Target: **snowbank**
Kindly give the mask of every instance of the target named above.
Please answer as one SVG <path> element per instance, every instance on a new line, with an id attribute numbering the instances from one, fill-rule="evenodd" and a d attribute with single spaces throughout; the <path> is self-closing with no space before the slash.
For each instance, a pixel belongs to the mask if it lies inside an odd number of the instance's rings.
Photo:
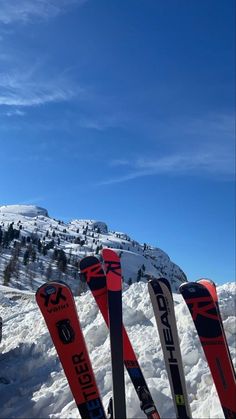
<path id="1" fill-rule="evenodd" d="M 29 217 L 36 217 L 40 215 L 48 217 L 48 213 L 46 209 L 37 206 L 31 205 L 3 205 L 5 206 L 0 206 L 0 214 L 10 214 L 15 215 L 13 214 Z"/>
<path id="2" fill-rule="evenodd" d="M 1 351 L 0 360 L 0 418 L 80 418 L 79 414 L 68 386 L 67 382 L 41 314 L 35 302 L 34 294 L 30 292 L 25 292 L 0 286 L 0 314 L 3 319 L 3 337 L 0 347 Z M 125 288 L 123 296 L 124 322 L 157 407 L 162 418 L 174 418 L 175 416 L 167 374 L 165 368 L 158 335 L 146 285 L 141 282 Z M 175 307 L 188 392 L 193 418 L 223 418 L 223 414 L 209 370 L 191 318 L 185 303 L 180 295 L 174 294 Z M 106 407 L 111 394 L 111 370 L 109 348 L 109 336 L 104 322 L 90 293 L 88 291 L 75 299 L 79 316 L 104 404 Z M 218 288 L 221 312 L 224 320 L 224 325 L 234 364 L 236 360 L 235 343 L 236 334 L 235 325 L 235 284 L 225 284 Z M 126 372 L 126 394 L 128 418 L 140 418 L 144 417 L 140 411 L 138 399 Z"/>

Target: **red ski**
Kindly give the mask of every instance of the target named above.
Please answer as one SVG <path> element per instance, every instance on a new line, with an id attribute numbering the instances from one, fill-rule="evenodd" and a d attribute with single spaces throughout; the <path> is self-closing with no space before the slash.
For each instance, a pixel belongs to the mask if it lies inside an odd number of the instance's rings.
<path id="1" fill-rule="evenodd" d="M 102 256 L 104 260 L 106 276 L 109 322 L 110 339 L 111 355 L 112 373 L 113 389 L 113 413 L 115 418 L 126 419 L 125 383 L 124 374 L 123 338 L 122 304 L 122 281 L 120 259 L 114 251 L 110 249 L 103 249 Z"/>
<path id="2" fill-rule="evenodd" d="M 152 398 L 146 382 L 133 349 L 126 331 L 123 325 L 122 330 L 123 330 L 124 358 L 124 363 L 128 373 L 140 400 L 140 406 L 146 415 L 148 419 L 160 419 L 159 415 Z M 96 256 L 89 256 L 84 258 L 80 262 L 80 267 L 81 273 L 85 278 L 90 289 L 103 316 L 106 323 L 109 328 L 108 304 L 107 297 L 107 290 L 106 277 L 102 265 Z"/>
<path id="3" fill-rule="evenodd" d="M 182 284 L 179 289 L 188 306 L 194 322 L 212 375 L 224 413 L 226 419 L 236 419 L 236 383 L 235 374 L 228 346 L 218 305 L 218 301 L 215 284 L 207 280 L 201 280 L 198 282 L 190 282 Z"/>
<path id="4" fill-rule="evenodd" d="M 71 390 L 82 418 L 85 419 L 91 419 L 98 418 L 105 419 L 106 417 L 101 400 L 84 338 L 78 317 L 73 295 L 68 285 L 62 282 L 56 282 L 52 281 L 44 284 L 36 291 L 36 300 L 44 318 L 61 362 Z"/>

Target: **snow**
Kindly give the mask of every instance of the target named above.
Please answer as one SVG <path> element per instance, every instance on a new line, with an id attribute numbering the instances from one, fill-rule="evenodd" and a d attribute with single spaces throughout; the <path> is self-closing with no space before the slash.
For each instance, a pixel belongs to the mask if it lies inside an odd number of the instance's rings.
<path id="1" fill-rule="evenodd" d="M 33 292 L 0 286 L 0 315 L 3 319 L 3 333 L 0 358 L 0 418 L 76 418 L 80 417 L 42 316 L 36 304 Z M 124 283 L 123 297 L 124 323 L 157 407 L 162 418 L 174 418 L 175 416 L 168 380 L 158 335 L 146 283 L 140 282 L 128 286 Z M 194 326 L 186 305 L 180 294 L 174 294 L 175 308 L 187 387 L 193 418 L 224 418 L 215 388 Z M 75 297 L 78 313 L 103 401 L 106 407 L 111 394 L 111 371 L 108 330 L 89 291 Z M 217 287 L 224 326 L 234 364 L 236 360 L 235 341 L 236 336 L 235 319 L 235 284 L 231 283 Z M 144 417 L 139 407 L 139 402 L 127 373 L 125 373 L 127 412 L 128 418 L 140 418 Z"/>
<path id="2" fill-rule="evenodd" d="M 140 244 L 125 233 L 110 231 L 105 222 L 88 219 L 79 219 L 73 220 L 68 223 L 49 217 L 46 209 L 31 205 L 6 205 L 0 207 L 0 234 L 3 238 L 0 242 L 0 283 L 13 287 L 27 289 L 35 291 L 39 285 L 48 280 L 48 272 L 49 266 L 53 276 L 49 279 L 66 279 L 75 292 L 74 280 L 78 275 L 78 263 L 80 259 L 89 254 L 97 254 L 102 247 L 109 247 L 115 249 L 120 256 L 123 269 L 123 281 L 129 284 L 138 280 L 146 281 L 148 276 L 165 276 L 170 282 L 173 290 L 178 290 L 180 283 L 186 281 L 186 276 L 179 266 L 172 262 L 167 254 L 162 250 L 146 244 Z M 66 274 L 59 271 L 54 256 L 55 249 L 64 251 L 68 260 Z M 4 233 L 5 237 L 11 225 L 15 232 L 19 232 L 19 236 L 4 244 Z M 25 251 L 32 252 L 33 249 L 36 257 L 25 263 L 24 259 Z M 50 246 L 53 242 L 52 248 L 48 249 L 46 254 L 42 252 L 42 247 Z M 10 268 L 10 279 L 5 276 L 6 268 Z M 39 240 L 41 244 L 41 251 L 37 245 Z"/>
<path id="3" fill-rule="evenodd" d="M 147 244 L 140 244 L 125 233 L 111 231 L 105 222 L 78 218 L 67 223 L 49 217 L 47 210 L 33 205 L 6 205 L 0 207 L 0 231 L 2 239 L 0 246 L 0 316 L 3 320 L 2 339 L 0 346 L 0 418 L 80 418 L 79 413 L 72 396 L 59 360 L 41 314 L 35 301 L 35 290 L 48 279 L 66 281 L 71 287 L 75 296 L 78 313 L 105 408 L 112 393 L 111 370 L 108 331 L 90 292 L 85 292 L 79 280 L 78 264 L 80 259 L 87 255 L 96 254 L 103 247 L 111 247 L 120 255 L 123 278 L 123 317 L 126 328 L 157 407 L 162 418 L 174 418 L 175 414 L 161 347 L 147 288 L 147 280 L 149 276 L 159 277 L 164 276 L 169 280 L 174 292 L 175 309 L 188 392 L 193 418 L 222 418 L 223 414 L 207 363 L 188 309 L 180 294 L 176 293 L 180 284 L 186 281 L 186 276 L 179 266 L 172 262 L 169 256 L 162 250 Z M 229 283 L 217 287 L 220 303 L 220 308 L 227 338 L 234 364 L 236 360 L 235 283 Z M 128 419 L 145 417 L 140 410 L 138 398 L 126 372 L 126 398 Z M 65 252 L 67 259 L 66 272 L 60 270 L 54 257 L 55 250 Z M 25 263 L 24 258 L 25 252 L 34 250 L 36 257 Z M 38 247 L 38 241 L 43 247 L 50 246 L 45 254 Z M 8 232 L 10 228 L 14 229 L 14 238 L 9 239 Z M 10 265 L 10 277 L 4 275 Z"/>
<path id="4" fill-rule="evenodd" d="M 14 215 L 22 215 L 28 217 L 36 217 L 40 215 L 46 216 L 47 218 L 48 214 L 48 213 L 46 209 L 37 206 L 31 205 L 3 205 L 5 206 L 0 206 L 0 214 L 8 216 L 9 214 Z"/>

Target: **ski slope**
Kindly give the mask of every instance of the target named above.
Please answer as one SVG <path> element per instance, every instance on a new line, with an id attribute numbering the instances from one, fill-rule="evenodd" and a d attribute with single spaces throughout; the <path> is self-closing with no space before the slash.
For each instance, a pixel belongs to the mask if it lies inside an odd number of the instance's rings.
<path id="1" fill-rule="evenodd" d="M 50 217 L 46 209 L 32 205 L 6 205 L 0 207 L 0 284 L 7 285 L 18 289 L 35 290 L 47 280 L 64 280 L 72 287 L 73 291 L 78 290 L 78 283 L 74 280 L 79 277 L 78 268 L 78 263 L 84 256 L 98 254 L 103 247 L 109 247 L 117 250 L 120 255 L 124 282 L 128 283 L 137 282 L 137 280 L 146 280 L 149 275 L 164 276 L 170 281 L 173 290 L 177 290 L 180 284 L 186 281 L 186 276 L 180 267 L 171 261 L 170 257 L 161 249 L 145 244 L 140 244 L 125 233 L 109 230 L 107 224 L 102 221 L 78 219 L 66 222 Z M 63 252 L 66 259 L 66 269 L 59 269 L 56 253 Z M 14 237 L 11 230 L 11 238 L 6 237 L 10 227 L 20 234 Z M 7 268 L 10 275 L 6 276 Z M 29 256 L 25 259 L 27 251 Z"/>
<path id="2" fill-rule="evenodd" d="M 80 417 L 42 316 L 35 301 L 34 293 L 7 287 L 0 286 L 0 315 L 3 319 L 3 335 L 0 347 L 0 418 L 76 418 Z M 174 418 L 175 416 L 167 375 L 146 283 L 140 282 L 128 286 L 124 283 L 123 300 L 124 322 L 157 407 L 162 418 Z M 186 305 L 180 294 L 174 294 L 175 307 L 187 386 L 193 418 L 223 418 L 223 414 L 209 370 L 191 318 Z M 105 324 L 89 291 L 75 298 L 77 309 L 101 394 L 106 408 L 110 397 L 112 387 L 108 332 Z M 217 288 L 224 325 L 234 364 L 236 363 L 236 354 L 235 283 L 228 283 Z M 138 399 L 127 374 L 125 372 L 127 413 L 128 418 L 143 418 Z"/>

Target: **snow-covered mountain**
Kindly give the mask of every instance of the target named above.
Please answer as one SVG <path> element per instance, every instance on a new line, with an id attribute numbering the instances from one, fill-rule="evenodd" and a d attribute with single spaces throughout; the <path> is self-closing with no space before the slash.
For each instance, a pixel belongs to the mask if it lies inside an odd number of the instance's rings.
<path id="1" fill-rule="evenodd" d="M 3 319 L 3 334 L 0 346 L 0 418 L 46 418 L 56 419 L 80 417 L 41 313 L 35 301 L 34 293 L 0 285 L 0 314 Z M 162 418 L 174 418 L 175 414 L 166 370 L 164 365 L 163 356 L 147 289 L 147 284 L 141 281 L 130 286 L 124 284 L 123 301 L 124 323 L 156 405 Z M 175 308 L 187 387 L 193 418 L 220 418 L 224 417 L 205 357 L 188 309 L 180 294 L 174 294 Z M 90 292 L 75 297 L 77 309 L 99 388 L 105 407 L 112 393 L 110 352 L 109 347 L 110 341 L 107 329 Z M 217 288 L 224 326 L 234 364 L 236 360 L 235 340 L 236 336 L 235 301 L 235 284 L 226 284 Z M 127 373 L 125 372 L 127 413 L 127 418 L 144 418 L 139 406 L 138 399 Z"/>
<path id="2" fill-rule="evenodd" d="M 168 277 L 174 291 L 186 278 L 181 269 L 172 262 L 165 252 L 146 244 L 140 244 L 122 232 L 110 232 L 106 223 L 92 220 L 76 220 L 66 223 L 49 217 L 47 210 L 34 206 L 0 206 L 0 279 L 0 315 L 3 321 L 2 338 L 0 345 L 0 418 L 79 418 L 79 414 L 51 339 L 40 311 L 35 301 L 35 289 L 48 279 L 62 279 L 70 284 L 74 292 L 78 313 L 103 401 L 106 407 L 112 392 L 110 352 L 108 331 L 91 294 L 80 280 L 78 265 L 80 259 L 86 255 L 98 254 L 102 247 L 112 247 L 121 255 L 122 269 L 124 278 L 123 291 L 123 315 L 124 323 L 156 405 L 162 418 L 174 418 L 175 414 L 167 374 L 155 321 L 148 294 L 146 281 L 149 275 Z M 223 418 L 223 414 L 212 378 L 190 314 L 186 305 L 179 293 L 174 293 L 175 308 L 187 387 L 193 418 Z M 224 326 L 234 364 L 236 363 L 236 351 L 235 284 L 225 284 L 217 288 Z M 138 399 L 126 372 L 126 397 L 128 418 L 143 418 Z"/>
<path id="3" fill-rule="evenodd" d="M 26 290 L 36 290 L 38 286 L 47 280 L 62 279 L 70 284 L 73 290 L 77 293 L 85 288 L 85 284 L 81 283 L 78 267 L 78 263 L 85 255 L 98 254 L 102 247 L 114 248 L 120 254 L 124 281 L 128 284 L 140 281 L 146 281 L 149 276 L 165 276 L 171 283 L 173 290 L 177 290 L 180 283 L 186 281 L 186 277 L 184 273 L 177 265 L 173 263 L 165 252 L 146 243 L 140 244 L 125 233 L 110 231 L 104 222 L 92 220 L 74 220 L 68 223 L 49 217 L 47 210 L 33 205 L 6 205 L 0 207 L 0 283 L 9 286 Z"/>

